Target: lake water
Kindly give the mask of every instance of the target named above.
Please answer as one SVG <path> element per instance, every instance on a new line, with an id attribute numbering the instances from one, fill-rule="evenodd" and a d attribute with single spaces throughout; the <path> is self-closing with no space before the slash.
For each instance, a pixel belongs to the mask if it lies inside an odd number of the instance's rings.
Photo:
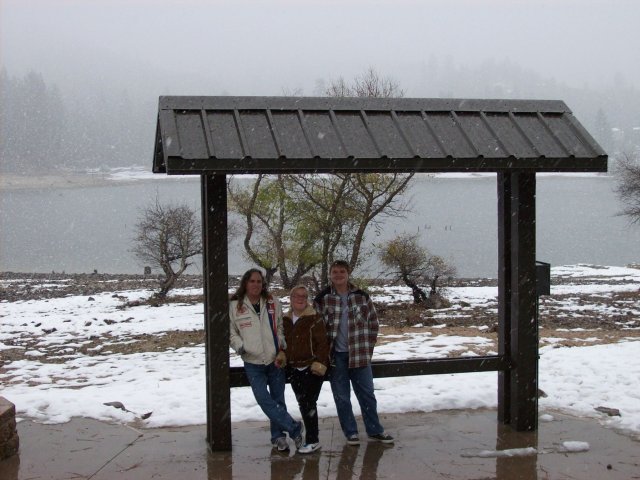
<path id="1" fill-rule="evenodd" d="M 95 269 L 103 273 L 142 273 L 143 268 L 130 252 L 135 224 L 142 208 L 155 200 L 184 202 L 200 211 L 200 178 L 182 177 L 139 182 L 132 184 L 85 188 L 9 191 L 0 191 L 0 271 L 90 273 Z M 556 265 L 583 263 L 607 265 L 624 265 L 640 261 L 640 227 L 630 225 L 626 217 L 617 216 L 621 206 L 614 192 L 615 179 L 607 176 L 539 176 L 537 180 L 537 259 Z M 408 196 L 413 209 L 405 218 L 384 219 L 382 231 L 370 233 L 366 243 L 370 246 L 401 232 L 419 232 L 426 247 L 433 253 L 450 259 L 457 267 L 460 276 L 497 277 L 497 191 L 495 175 L 469 178 L 417 178 Z M 230 273 L 240 273 L 250 266 L 243 258 L 240 245 L 237 239 L 231 245 L 229 260 Z M 369 254 L 367 266 L 368 273 L 377 274 L 380 270 L 374 254 Z M 199 260 L 191 273 L 201 272 Z"/>

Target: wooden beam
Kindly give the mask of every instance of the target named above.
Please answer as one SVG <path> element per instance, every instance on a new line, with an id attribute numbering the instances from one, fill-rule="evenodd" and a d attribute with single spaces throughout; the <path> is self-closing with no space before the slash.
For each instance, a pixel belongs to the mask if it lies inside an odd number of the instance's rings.
<path id="1" fill-rule="evenodd" d="M 508 361 L 504 357 L 498 356 L 482 356 L 480 357 L 471 357 L 428 359 L 385 361 L 372 362 L 372 371 L 375 378 L 410 376 L 477 372 L 494 371 L 504 371 L 509 369 Z M 241 387 L 249 385 L 243 367 L 231 367 L 230 371 L 231 379 L 231 387 Z"/>
<path id="2" fill-rule="evenodd" d="M 227 212 L 226 175 L 201 175 L 201 196 L 203 240 L 204 310 L 206 373 L 207 427 L 207 441 L 212 451 L 231 451 L 230 381 L 229 362 L 229 317 L 227 231 Z"/>
<path id="3" fill-rule="evenodd" d="M 536 186 L 535 173 L 512 173 L 511 220 L 511 312 L 510 358 L 513 366 L 510 372 L 510 423 L 517 431 L 536 430 L 538 417 L 537 407 L 538 363 L 538 329 L 536 315 L 536 269 L 535 265 L 536 247 L 536 210 L 535 206 Z"/>
<path id="4" fill-rule="evenodd" d="M 500 171 L 497 176 L 498 238 L 498 354 L 509 358 L 511 349 L 511 315 L 510 311 L 511 307 L 511 175 Z M 511 389 L 510 381 L 511 377 L 508 371 L 498 372 L 498 420 L 503 423 L 510 423 L 511 419 L 510 401 Z"/>
<path id="5" fill-rule="evenodd" d="M 508 157 L 489 158 L 485 157 L 426 157 L 422 158 L 372 157 L 341 157 L 328 159 L 320 157 L 290 158 L 257 158 L 249 157 L 227 158 L 183 158 L 179 156 L 166 156 L 161 164 L 158 159 L 157 173 L 165 172 L 170 175 L 199 175 L 205 172 L 212 174 L 228 174 L 337 173 L 373 172 L 377 173 L 442 172 L 498 172 L 504 170 L 514 170 L 528 172 L 607 172 L 607 158 L 581 158 L 576 166 L 576 158 L 516 158 Z"/>

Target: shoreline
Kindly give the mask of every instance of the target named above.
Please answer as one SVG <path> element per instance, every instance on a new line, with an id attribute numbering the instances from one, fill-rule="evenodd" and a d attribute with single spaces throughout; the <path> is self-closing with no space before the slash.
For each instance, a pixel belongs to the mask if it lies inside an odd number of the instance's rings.
<path id="1" fill-rule="evenodd" d="M 11 174 L 0 174 L 0 191 L 10 191 L 59 188 L 71 188 L 94 187 L 106 186 L 125 181 L 108 178 L 110 174 L 81 174 L 76 173 L 67 175 L 57 175 L 53 174 L 32 176 Z"/>
<path id="2" fill-rule="evenodd" d="M 129 168 L 127 169 L 115 169 L 109 172 L 83 173 L 76 172 L 65 174 L 48 174 L 28 175 L 5 173 L 0 173 L 0 191 L 13 191 L 47 189 L 60 189 L 115 186 L 132 184 L 142 182 L 166 181 L 170 179 L 174 181 L 193 181 L 199 179 L 199 175 L 178 175 L 154 174 L 149 170 L 141 168 Z M 496 174 L 472 172 L 455 174 L 441 173 L 433 173 L 437 178 L 468 179 L 479 178 Z M 539 176 L 571 176 L 575 177 L 588 176 L 603 176 L 602 174 L 586 173 L 540 173 Z"/>
<path id="3" fill-rule="evenodd" d="M 127 175 L 116 172 L 104 173 L 79 173 L 38 175 L 0 174 L 0 191 L 16 191 L 46 189 L 64 189 L 119 186 L 131 184 L 172 180 L 190 181 L 199 180 L 199 176 L 173 176 L 154 174 L 149 171 L 135 170 L 126 170 Z"/>

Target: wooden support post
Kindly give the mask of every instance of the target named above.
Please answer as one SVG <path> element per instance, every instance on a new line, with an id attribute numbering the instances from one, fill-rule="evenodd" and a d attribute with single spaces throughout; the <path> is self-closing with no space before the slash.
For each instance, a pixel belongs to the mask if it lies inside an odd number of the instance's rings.
<path id="1" fill-rule="evenodd" d="M 536 274 L 535 263 L 536 249 L 535 208 L 536 180 L 535 173 L 511 173 L 511 306 L 510 310 L 511 316 L 510 357 L 512 364 L 510 371 L 510 424 L 518 431 L 537 429 L 538 341 L 538 328 L 536 318 Z"/>
<path id="2" fill-rule="evenodd" d="M 226 176 L 222 174 L 201 176 L 202 227 L 203 233 L 203 283 L 204 291 L 206 378 L 207 418 L 207 441 L 212 451 L 231 451 L 230 381 L 229 360 L 228 269 L 227 236 L 227 207 Z"/>
<path id="3" fill-rule="evenodd" d="M 496 470 L 495 478 L 500 479 L 522 478 L 527 479 L 534 479 L 538 478 L 538 464 L 537 466 L 538 455 L 513 455 L 498 456 L 496 459 Z M 508 450 L 519 449 L 539 449 L 538 435 L 538 431 L 514 431 L 510 425 L 497 424 L 496 451 L 500 452 Z"/>
<path id="4" fill-rule="evenodd" d="M 511 341 L 511 254 L 511 175 L 500 171 L 497 175 L 498 230 L 498 355 L 506 357 L 510 365 Z M 498 371 L 498 421 L 504 423 L 510 423 L 511 416 L 510 405 L 511 398 L 510 371 Z"/>

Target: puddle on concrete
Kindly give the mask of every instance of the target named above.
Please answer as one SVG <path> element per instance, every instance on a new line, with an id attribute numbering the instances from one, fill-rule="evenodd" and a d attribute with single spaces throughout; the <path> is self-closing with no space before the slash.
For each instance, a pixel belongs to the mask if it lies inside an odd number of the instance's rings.
<path id="1" fill-rule="evenodd" d="M 461 411 L 383 415 L 383 423 L 397 440 L 392 446 L 367 441 L 361 432 L 362 444 L 357 447 L 346 445 L 336 418 L 322 419 L 320 426 L 321 451 L 306 456 L 294 453 L 280 454 L 270 447 L 268 426 L 262 422 L 245 422 L 233 425 L 233 450 L 229 452 L 210 452 L 205 441 L 206 426 L 142 430 L 85 419 L 75 419 L 63 425 L 42 425 L 27 421 L 18 425 L 21 447 L 19 455 L 0 462 L 0 479 L 5 480 L 48 479 L 136 480 L 149 478 L 174 480 L 256 478 L 317 480 L 322 479 L 485 479 L 505 480 L 562 479 L 627 479 L 640 477 L 640 441 L 601 426 L 594 419 L 579 419 L 554 413 L 551 421 L 541 422 L 538 432 L 514 432 L 507 426 L 498 424 L 496 412 L 491 410 Z"/>

